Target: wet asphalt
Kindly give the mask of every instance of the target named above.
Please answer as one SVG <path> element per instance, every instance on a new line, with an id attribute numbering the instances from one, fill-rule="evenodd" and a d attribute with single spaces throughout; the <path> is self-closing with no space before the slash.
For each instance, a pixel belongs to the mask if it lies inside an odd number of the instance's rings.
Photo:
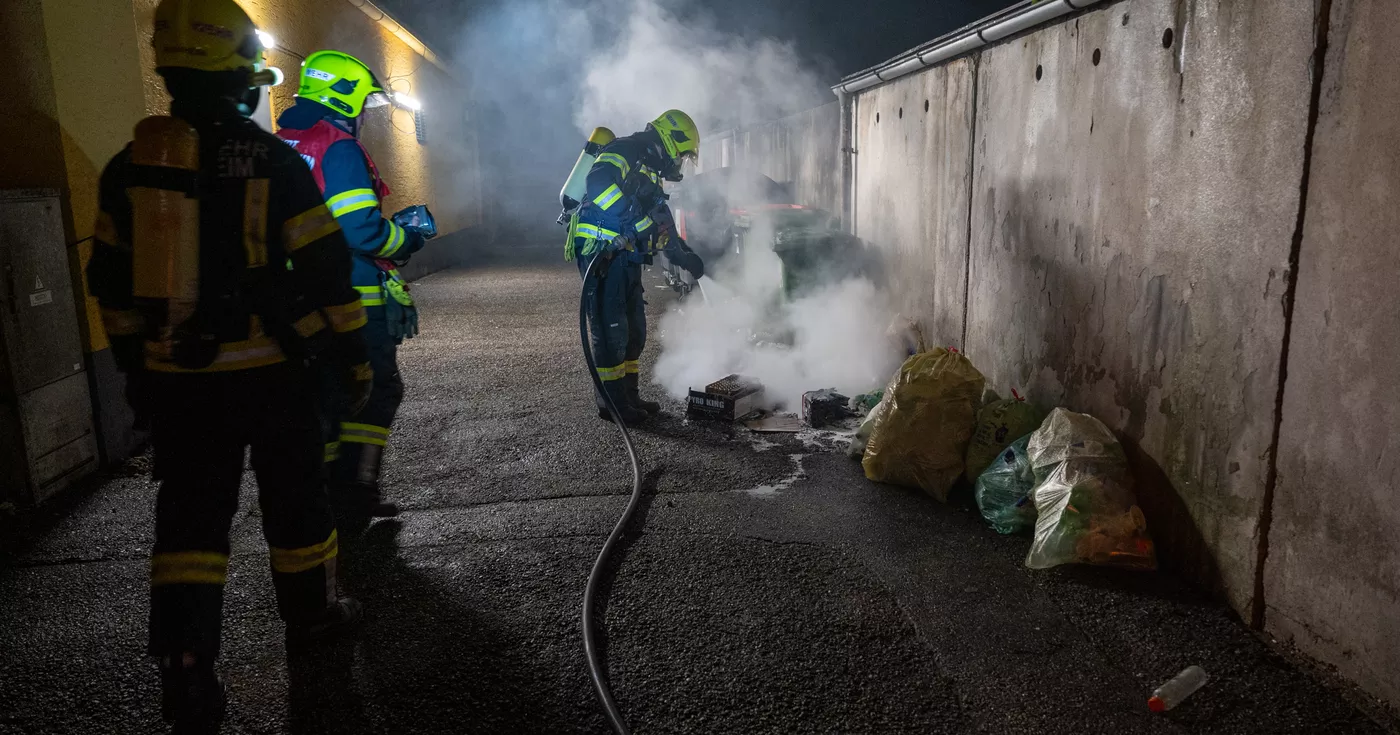
<path id="1" fill-rule="evenodd" d="M 996 536 L 966 504 L 941 505 L 917 491 L 871 484 L 828 436 L 755 436 L 729 426 L 686 422 L 679 402 L 667 402 L 668 416 L 635 433 L 647 494 L 604 587 L 607 669 L 619 703 L 636 733 L 1385 733 L 1357 693 L 1248 631 L 1222 607 L 1165 574 L 1122 574 L 1078 567 L 1037 573 L 1022 566 L 1028 540 Z M 367 621 L 355 636 L 288 667 L 251 491 L 235 520 L 221 670 L 229 685 L 228 733 L 606 733 L 588 677 L 578 629 L 581 597 L 595 555 L 625 503 L 631 475 L 614 429 L 596 417 L 577 341 L 577 271 L 569 264 L 480 267 L 433 274 L 415 284 L 424 332 L 401 350 L 407 392 L 387 457 L 386 490 L 406 511 L 343 541 L 343 587 L 366 603 Z M 141 458 L 59 499 L 0 555 L 0 733 L 161 733 L 155 668 L 144 656 L 147 563 L 155 489 Z M 1153 687 L 1194 663 L 1212 676 L 1206 688 L 1166 716 L 1149 714 L 1145 703 Z M 653 317 L 674 300 L 649 273 Z"/>

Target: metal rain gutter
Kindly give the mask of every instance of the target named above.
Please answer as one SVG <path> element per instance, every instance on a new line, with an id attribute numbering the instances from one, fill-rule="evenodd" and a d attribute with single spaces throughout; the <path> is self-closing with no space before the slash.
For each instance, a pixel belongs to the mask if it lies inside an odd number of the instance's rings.
<path id="1" fill-rule="evenodd" d="M 440 56 L 386 12 L 381 9 L 368 0 L 347 0 L 350 4 L 360 9 L 367 16 L 393 35 L 415 52 L 431 63 L 450 75 L 453 73 Z"/>
<path id="2" fill-rule="evenodd" d="M 1050 0 L 1026 4 L 1002 14 L 991 16 L 922 50 L 915 51 L 912 55 L 897 57 L 869 70 L 848 77 L 831 88 L 838 95 L 855 93 L 932 66 L 1059 17 L 1098 4 L 1104 0 Z"/>

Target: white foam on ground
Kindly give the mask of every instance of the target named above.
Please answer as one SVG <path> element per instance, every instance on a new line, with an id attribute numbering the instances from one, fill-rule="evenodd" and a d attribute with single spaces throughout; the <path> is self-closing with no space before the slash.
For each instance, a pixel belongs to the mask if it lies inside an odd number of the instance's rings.
<path id="1" fill-rule="evenodd" d="M 806 477 L 803 461 L 807 454 L 793 454 L 788 456 L 793 464 L 794 468 L 792 473 L 775 484 L 771 485 L 765 485 L 738 491 L 756 497 L 770 497 L 790 488 L 798 481 Z"/>
<path id="2" fill-rule="evenodd" d="M 761 435 L 755 434 L 750 434 L 750 444 L 753 449 L 758 452 L 763 452 L 778 447 L 778 443 L 770 441 L 761 437 Z"/>

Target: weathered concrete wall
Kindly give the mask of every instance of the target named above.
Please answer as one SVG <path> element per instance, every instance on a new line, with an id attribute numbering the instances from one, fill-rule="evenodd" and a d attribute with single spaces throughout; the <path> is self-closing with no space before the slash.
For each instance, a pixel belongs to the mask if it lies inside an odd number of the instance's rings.
<path id="1" fill-rule="evenodd" d="M 1381 697 L 1400 702 L 1400 514 L 1393 499 L 1400 474 L 1400 404 L 1389 380 L 1400 357 L 1400 302 L 1391 293 L 1400 273 L 1392 244 L 1400 223 L 1400 90 L 1389 52 L 1400 22 L 1385 4 L 1363 0 L 1282 3 L 1125 0 L 985 49 L 972 56 L 861 92 L 855 104 L 857 232 L 892 256 L 895 296 L 926 324 L 937 341 L 955 343 L 964 323 L 967 353 L 998 389 L 1023 388 L 1042 406 L 1063 405 L 1099 416 L 1123 436 L 1137 469 L 1139 496 L 1164 563 L 1221 590 L 1238 612 L 1330 663 Z M 1329 45 L 1314 140 L 1309 138 L 1319 9 L 1331 7 Z M 969 284 L 965 310 L 957 286 L 963 267 Z M 966 162 L 968 132 L 974 140 L 970 182 Z M 1301 234 L 1298 219 L 1305 182 L 1308 195 Z M 931 115 L 921 114 L 922 98 L 932 98 Z M 975 77 L 975 94 L 958 81 Z"/>
<path id="2" fill-rule="evenodd" d="M 739 129 L 718 131 L 702 137 L 701 170 L 733 165 L 759 172 L 780 183 L 789 184 L 798 202 L 840 213 L 839 133 L 839 105 L 833 102 L 792 116 Z"/>
<path id="3" fill-rule="evenodd" d="M 832 103 L 796 115 L 744 129 L 735 134 L 734 153 L 739 164 L 763 173 L 776 181 L 790 184 L 799 203 L 839 212 L 839 170 L 836 164 L 839 146 L 839 105 Z"/>
<path id="4" fill-rule="evenodd" d="M 1312 3 L 1179 3 L 1172 0 L 1131 0 L 990 49 L 981 58 L 971 252 L 968 354 L 997 388 L 1023 387 L 1038 404 L 1066 406 L 1098 416 L 1138 450 L 1139 496 L 1164 560 L 1221 585 L 1233 606 L 1248 617 L 1254 588 L 1258 535 L 1273 431 L 1289 252 L 1296 221 L 1309 103 L 1313 16 Z"/>
<path id="5" fill-rule="evenodd" d="M 1400 507 L 1396 493 L 1400 478 L 1400 404 L 1394 378 L 1400 359 L 1400 266 L 1395 245 L 1400 226 L 1400 78 L 1394 73 L 1394 39 L 1400 32 L 1400 19 L 1389 4 L 1362 0 L 1335 0 L 1331 16 L 1330 39 L 1316 130 L 1291 336 L 1278 460 L 1278 479 L 1265 575 L 1266 626 L 1280 638 L 1291 637 L 1303 650 L 1336 664 L 1339 670 L 1394 702 L 1400 702 Z"/>
<path id="6" fill-rule="evenodd" d="M 918 321 L 933 344 L 961 346 L 963 341 L 970 178 L 975 61 L 964 59 L 900 79 L 862 94 L 858 99 L 854 121 L 856 158 L 855 233 L 884 253 L 891 298 L 902 314 Z"/>

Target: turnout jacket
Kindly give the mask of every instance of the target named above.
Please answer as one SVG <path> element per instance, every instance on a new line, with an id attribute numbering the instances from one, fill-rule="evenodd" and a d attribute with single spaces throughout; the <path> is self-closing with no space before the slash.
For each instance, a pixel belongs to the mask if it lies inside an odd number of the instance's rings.
<path id="1" fill-rule="evenodd" d="M 134 163 L 131 143 L 108 163 L 101 177 L 93 254 L 86 270 L 90 291 L 96 298 L 119 366 L 123 371 L 208 372 L 252 369 L 325 351 L 348 367 L 367 363 L 367 353 L 360 331 L 367 316 L 351 283 L 346 242 L 304 163 L 290 147 L 240 114 L 230 100 L 173 103 L 171 116 L 189 123 L 198 133 L 198 168 L 184 177 L 171 177 L 168 169 Z M 184 327 L 209 362 L 173 354 L 169 302 L 136 296 L 136 264 L 151 262 L 150 256 L 134 257 L 133 226 L 134 192 L 144 187 L 170 188 L 178 186 L 198 202 L 198 303 Z"/>
<path id="2" fill-rule="evenodd" d="M 299 98 L 295 105 L 280 116 L 278 136 L 295 149 L 310 168 L 330 211 L 342 228 L 353 257 L 352 280 L 366 307 L 370 319 L 384 319 L 384 304 L 389 295 L 387 284 L 391 281 L 403 282 L 394 264 L 401 263 L 425 246 L 425 239 L 415 230 L 404 228 L 384 216 L 381 203 L 391 193 L 367 151 L 350 132 L 351 121 L 318 103 Z"/>

